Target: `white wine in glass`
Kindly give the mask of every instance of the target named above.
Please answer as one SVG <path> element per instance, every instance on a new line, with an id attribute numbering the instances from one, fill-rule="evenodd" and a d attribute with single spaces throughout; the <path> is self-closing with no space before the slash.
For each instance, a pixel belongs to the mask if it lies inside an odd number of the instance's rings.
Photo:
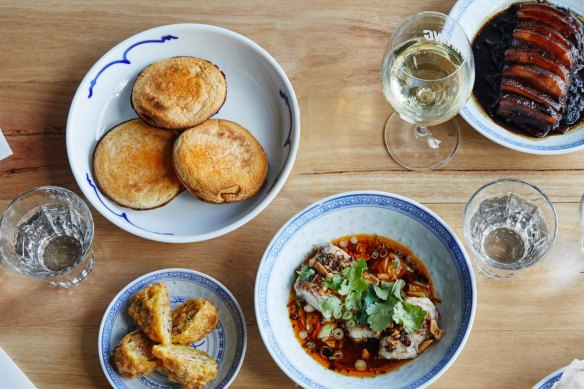
<path id="1" fill-rule="evenodd" d="M 405 167 L 414 170 L 431 170 L 444 165 L 453 155 L 459 144 L 459 130 L 455 121 L 450 121 L 466 102 L 471 93 L 474 81 L 474 62 L 469 41 L 461 27 L 446 15 L 435 12 L 424 12 L 407 18 L 397 29 L 384 56 L 381 68 L 381 78 L 384 94 L 395 112 L 389 119 L 385 127 L 385 142 L 389 152 L 396 161 Z"/>

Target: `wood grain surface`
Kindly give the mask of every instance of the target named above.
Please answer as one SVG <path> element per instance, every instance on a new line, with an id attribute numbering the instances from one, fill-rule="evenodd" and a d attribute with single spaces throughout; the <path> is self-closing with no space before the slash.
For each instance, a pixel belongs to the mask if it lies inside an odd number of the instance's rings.
<path id="1" fill-rule="evenodd" d="M 439 171 L 426 173 L 405 171 L 388 156 L 382 141 L 382 127 L 391 110 L 381 92 L 378 76 L 379 62 L 392 31 L 405 16 L 428 9 L 447 13 L 455 2 L 436 0 L 332 1 L 124 1 L 0 1 L 0 126 L 15 154 L 0 162 L 0 211 L 20 192 L 38 185 L 58 185 L 80 192 L 68 165 L 65 144 L 66 119 L 71 99 L 84 74 L 108 49 L 129 36 L 157 25 L 190 22 L 218 25 L 248 36 L 270 52 L 287 73 L 297 93 L 301 111 L 301 141 L 294 169 L 278 197 L 249 224 L 222 237 L 196 244 L 167 244 L 148 241 L 125 233 L 94 211 L 96 264 L 88 279 L 76 288 L 60 289 L 22 276 L 3 267 L 0 271 L 0 345 L 39 388 L 108 388 L 97 355 L 97 334 L 102 315 L 114 295 L 131 280 L 152 270 L 169 267 L 183 267 L 203 271 L 224 283 L 238 299 L 246 316 L 249 338 L 245 362 L 232 388 L 291 388 L 295 386 L 275 365 L 259 337 L 253 306 L 253 290 L 258 263 L 271 237 L 290 216 L 322 197 L 347 190 L 370 189 L 393 192 L 423 203 L 445 219 L 461 238 L 462 209 L 471 194 L 483 183 L 501 177 L 523 178 L 541 187 L 555 203 L 559 218 L 559 237 L 550 254 L 542 262 L 509 281 L 498 281 L 478 276 L 478 311 L 468 343 L 455 363 L 432 387 L 439 388 L 528 388 L 551 372 L 570 363 L 575 358 L 584 359 L 584 260 L 581 253 L 582 235 L 578 221 L 578 202 L 584 190 L 584 152 L 555 156 L 535 156 L 512 151 L 487 140 L 460 119 L 463 141 L 453 160 Z"/>

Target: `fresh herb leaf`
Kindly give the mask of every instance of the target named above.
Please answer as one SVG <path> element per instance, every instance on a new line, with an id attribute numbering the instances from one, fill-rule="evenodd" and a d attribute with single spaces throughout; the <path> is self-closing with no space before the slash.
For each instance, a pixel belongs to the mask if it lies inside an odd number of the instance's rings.
<path id="1" fill-rule="evenodd" d="M 300 270 L 297 271 L 297 274 L 303 278 L 303 280 L 308 281 L 310 278 L 315 272 L 315 270 L 305 265 L 302 265 L 300 269 Z"/>
<path id="2" fill-rule="evenodd" d="M 403 328 L 406 332 L 410 334 L 420 329 L 422 322 L 426 316 L 426 311 L 412 304 L 405 302 L 400 301 L 395 305 L 393 309 L 392 318 L 397 324 L 401 324 Z"/>
<path id="3" fill-rule="evenodd" d="M 404 280 L 400 279 L 398 279 L 393 285 L 391 294 L 396 297 L 398 300 L 403 301 L 403 299 L 401 295 L 401 292 L 403 288 L 406 284 Z"/>
<path id="4" fill-rule="evenodd" d="M 338 274 L 334 274 L 332 278 L 331 279 L 327 279 L 323 282 L 325 287 L 333 290 L 338 291 L 343 281 L 342 277 Z"/>
<path id="5" fill-rule="evenodd" d="M 405 285 L 405 281 L 398 279 L 395 283 L 381 282 L 379 286 L 375 285 L 374 284 L 373 288 L 377 297 L 382 300 L 387 301 L 390 295 L 401 301 L 403 301 L 401 294 L 401 291 Z"/>
<path id="6" fill-rule="evenodd" d="M 361 292 L 353 291 L 351 291 L 345 300 L 345 306 L 347 310 L 354 310 L 358 311 L 361 310 L 362 306 L 361 297 Z"/>
<path id="7" fill-rule="evenodd" d="M 367 290 L 368 286 L 367 282 L 362 278 L 363 271 L 367 269 L 366 261 L 362 257 L 360 259 L 351 263 L 351 265 L 342 270 L 342 274 L 345 279 L 342 283 L 339 289 L 339 294 L 344 295 L 348 295 L 353 291 L 361 293 Z"/>
<path id="8" fill-rule="evenodd" d="M 344 279 L 341 284 L 338 290 L 339 294 L 343 296 L 345 296 L 349 294 L 351 290 L 350 285 L 350 283 L 348 279 Z"/>
<path id="9" fill-rule="evenodd" d="M 330 296 L 322 300 L 320 304 L 321 311 L 325 319 L 329 319 L 333 317 L 337 319 L 341 318 L 343 305 L 342 301 L 338 297 L 334 296 Z"/>
<path id="10" fill-rule="evenodd" d="M 392 320 L 393 312 L 393 306 L 391 303 L 379 301 L 368 307 L 366 311 L 369 316 L 367 321 L 371 329 L 376 332 L 381 331 L 388 327 Z"/>
<path id="11" fill-rule="evenodd" d="M 374 286 L 370 285 L 368 289 L 365 293 L 363 297 L 363 307 L 365 310 L 370 306 L 379 300 L 378 299 L 374 290 Z"/>
<path id="12" fill-rule="evenodd" d="M 362 277 L 363 272 L 368 268 L 366 262 L 362 257 L 360 259 L 351 263 L 351 265 L 342 270 L 342 275 L 343 279 L 338 289 L 339 295 L 346 296 L 344 300 L 344 305 L 347 310 L 354 310 L 359 311 L 362 307 L 362 293 L 369 289 L 369 285 Z"/>
<path id="13" fill-rule="evenodd" d="M 367 323 L 368 315 L 365 309 L 357 315 L 355 319 L 357 324 L 360 325 Z"/>
<path id="14" fill-rule="evenodd" d="M 375 293 L 376 296 L 380 299 L 386 301 L 388 298 L 391 292 L 394 285 L 395 284 L 384 282 L 383 282 L 379 285 L 381 286 L 373 285 L 373 289 Z"/>

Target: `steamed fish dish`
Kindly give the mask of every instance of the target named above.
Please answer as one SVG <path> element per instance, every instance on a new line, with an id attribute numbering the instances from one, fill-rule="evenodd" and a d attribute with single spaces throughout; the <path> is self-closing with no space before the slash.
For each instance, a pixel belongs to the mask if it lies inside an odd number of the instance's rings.
<path id="1" fill-rule="evenodd" d="M 370 235 L 348 236 L 319 247 L 307 257 L 299 267 L 292 288 L 288 305 L 289 315 L 296 336 L 305 351 L 327 368 L 343 374 L 359 376 L 370 376 L 387 372 L 416 357 L 445 335 L 439 326 L 440 318 L 431 282 L 421 261 L 407 248 L 387 238 Z"/>

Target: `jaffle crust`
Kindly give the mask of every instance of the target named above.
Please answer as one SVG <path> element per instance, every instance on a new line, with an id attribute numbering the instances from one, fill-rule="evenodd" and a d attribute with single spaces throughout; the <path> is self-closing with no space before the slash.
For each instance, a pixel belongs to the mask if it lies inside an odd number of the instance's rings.
<path id="1" fill-rule="evenodd" d="M 151 127 L 138 118 L 119 124 L 102 137 L 94 151 L 92 165 L 95 181 L 101 192 L 112 201 L 124 207 L 141 210 L 157 208 L 166 204 L 179 194 L 183 188 L 173 169 L 172 162 L 172 155 L 173 145 L 177 135 L 174 131 L 167 131 Z"/>
<path id="2" fill-rule="evenodd" d="M 185 130 L 176 140 L 173 153 L 173 164 L 178 177 L 185 187 L 192 193 L 204 201 L 217 204 L 244 200 L 256 194 L 265 182 L 268 170 L 268 159 L 261 145 L 251 133 L 239 124 L 231 121 L 219 119 L 211 119 L 196 127 Z"/>
<path id="3" fill-rule="evenodd" d="M 132 92 L 132 106 L 139 116 L 147 123 L 155 127 L 176 130 L 183 129 L 195 126 L 205 121 L 215 114 L 222 106 L 226 100 L 227 90 L 225 75 L 217 66 L 206 60 L 194 57 L 174 57 L 153 63 L 144 69 L 136 79 Z"/>

